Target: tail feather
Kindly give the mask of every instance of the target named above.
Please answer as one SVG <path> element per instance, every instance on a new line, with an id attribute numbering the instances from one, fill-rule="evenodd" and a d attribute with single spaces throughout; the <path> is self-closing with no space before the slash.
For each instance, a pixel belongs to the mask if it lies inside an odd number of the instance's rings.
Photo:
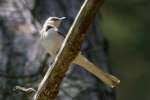
<path id="1" fill-rule="evenodd" d="M 120 80 L 114 76 L 109 74 L 105 72 L 100 68 L 99 68 L 88 60 L 88 59 L 83 56 L 84 55 L 79 54 L 75 59 L 73 62 L 74 63 L 79 65 L 94 75 L 104 82 L 104 83 L 112 88 L 119 84 L 120 82 Z"/>

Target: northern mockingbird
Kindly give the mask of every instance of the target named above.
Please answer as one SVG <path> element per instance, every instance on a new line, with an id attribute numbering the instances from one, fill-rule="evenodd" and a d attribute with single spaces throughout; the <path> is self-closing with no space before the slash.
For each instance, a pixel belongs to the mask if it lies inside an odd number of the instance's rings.
<path id="1" fill-rule="evenodd" d="M 62 44 L 65 37 L 61 34 L 63 33 L 58 32 L 58 29 L 60 25 L 61 24 L 63 19 L 65 19 L 65 17 L 57 18 L 59 17 L 49 17 L 45 22 L 42 29 L 40 34 L 41 36 L 41 42 L 44 47 L 54 60 Z M 121 82 L 120 81 L 120 80 L 112 75 L 109 74 L 105 72 L 100 68 L 99 68 L 91 62 L 85 57 L 80 53 L 79 53 L 77 57 L 74 59 L 72 63 L 80 65 L 82 67 L 97 77 L 104 82 L 104 83 L 113 88 L 114 87 Z"/>

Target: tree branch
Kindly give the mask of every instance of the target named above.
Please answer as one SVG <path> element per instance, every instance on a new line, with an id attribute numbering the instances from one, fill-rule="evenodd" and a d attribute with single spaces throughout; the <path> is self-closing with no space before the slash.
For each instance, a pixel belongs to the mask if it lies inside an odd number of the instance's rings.
<path id="1" fill-rule="evenodd" d="M 98 9 L 103 2 L 103 0 L 85 0 L 85 1 L 82 6 L 76 18 L 68 33 L 68 34 L 65 39 L 59 52 L 53 64 L 48 70 L 44 78 L 39 86 L 38 90 L 35 95 L 34 98 L 34 100 L 54 100 L 56 97 L 58 93 L 60 84 L 65 75 L 66 71 L 67 71 L 69 66 L 73 59 L 77 56 L 81 46 L 81 44 L 85 37 L 85 35 L 89 27 L 91 22 L 94 18 Z"/>

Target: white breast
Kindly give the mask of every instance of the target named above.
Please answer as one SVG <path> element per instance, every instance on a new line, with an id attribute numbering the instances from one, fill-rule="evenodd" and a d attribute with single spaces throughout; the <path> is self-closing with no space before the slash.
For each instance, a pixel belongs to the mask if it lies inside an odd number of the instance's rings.
<path id="1" fill-rule="evenodd" d="M 59 50 L 64 39 L 59 33 L 56 33 L 58 32 L 54 29 L 50 29 L 46 32 L 43 32 L 41 38 L 41 42 L 45 49 L 46 48 L 48 52 L 49 53 L 51 53 L 49 54 L 55 57 L 57 54 Z"/>

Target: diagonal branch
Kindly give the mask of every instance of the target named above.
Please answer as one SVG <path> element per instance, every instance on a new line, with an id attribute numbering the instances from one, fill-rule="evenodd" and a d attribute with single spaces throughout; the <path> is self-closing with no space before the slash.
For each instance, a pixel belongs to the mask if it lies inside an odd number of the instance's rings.
<path id="1" fill-rule="evenodd" d="M 64 77 L 66 72 L 68 69 L 70 64 L 74 58 L 78 55 L 81 45 L 81 44 L 85 37 L 85 35 L 91 23 L 91 22 L 94 18 L 100 6 L 103 2 L 103 0 L 85 0 L 85 1 L 82 6 L 74 22 L 69 31 L 67 36 L 66 37 L 60 50 L 53 64 L 48 70 L 44 78 L 39 86 L 38 90 L 35 95 L 34 98 L 34 100 L 54 100 L 56 97 L 58 93 L 60 84 L 62 81 Z"/>

